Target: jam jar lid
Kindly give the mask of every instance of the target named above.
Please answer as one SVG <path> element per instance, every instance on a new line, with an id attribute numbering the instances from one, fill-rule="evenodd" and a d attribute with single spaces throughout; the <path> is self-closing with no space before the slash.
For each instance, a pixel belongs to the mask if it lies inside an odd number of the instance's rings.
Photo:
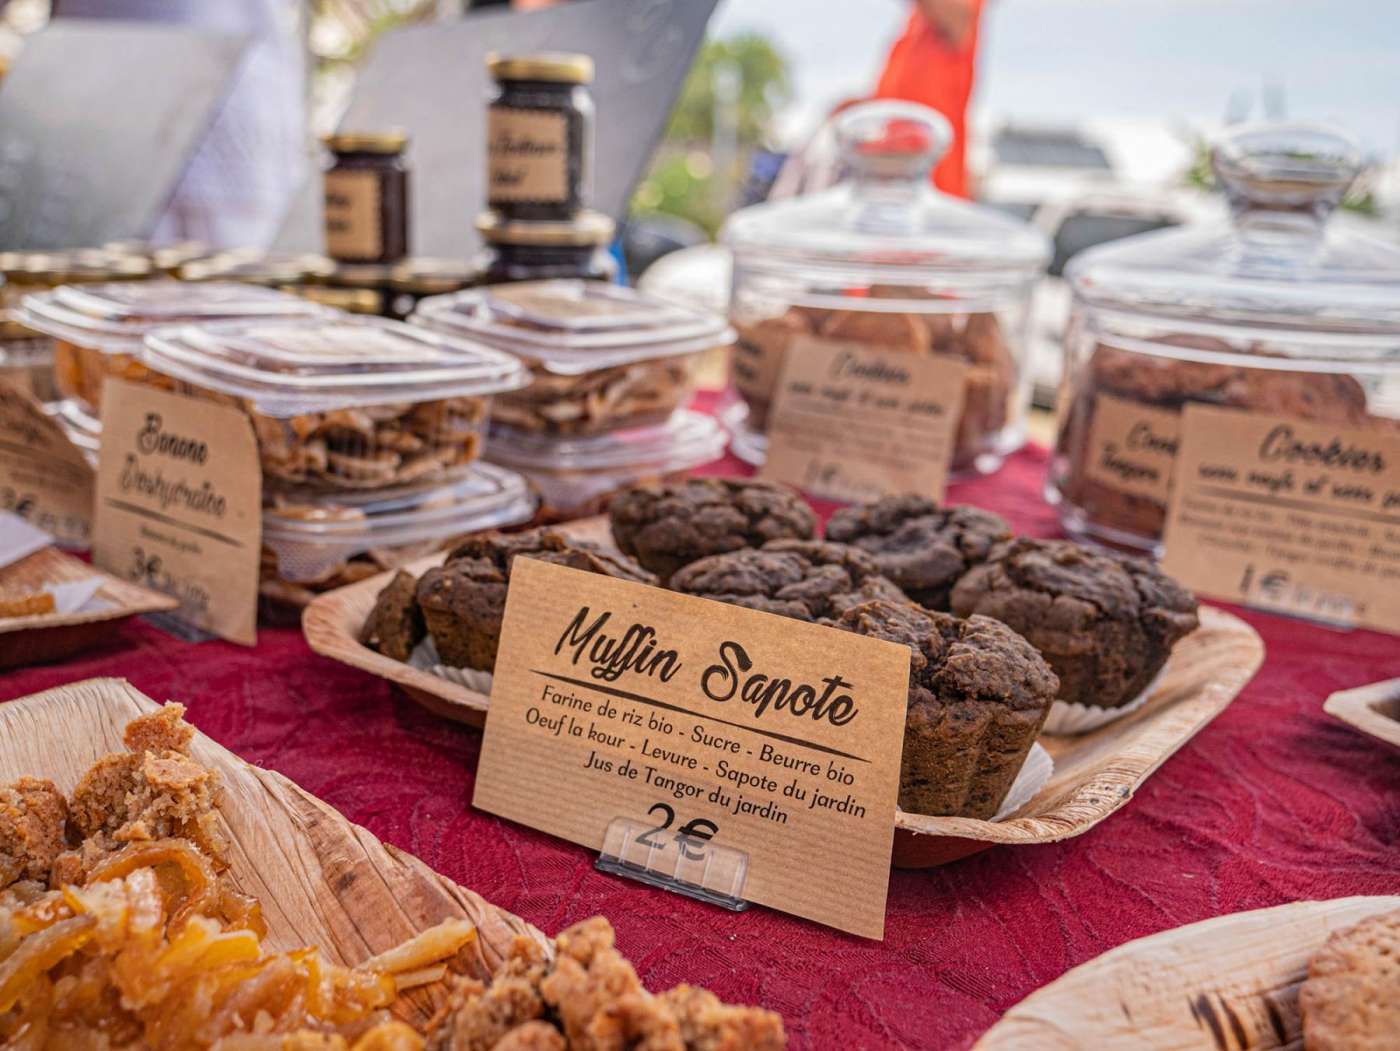
<path id="1" fill-rule="evenodd" d="M 592 210 L 585 210 L 570 221 L 508 221 L 492 210 L 482 213 L 475 222 L 477 230 L 487 242 L 495 244 L 548 247 L 578 247 L 607 245 L 612 241 L 616 225 L 609 216 Z"/>
<path id="2" fill-rule="evenodd" d="M 486 63 L 489 74 L 497 81 L 519 80 L 571 84 L 586 84 L 592 82 L 594 75 L 594 64 L 591 57 L 583 54 L 556 52 L 539 53 L 513 56 L 493 53 L 486 56 Z"/>
<path id="3" fill-rule="evenodd" d="M 531 519 L 536 507 L 536 499 L 523 478 L 512 470 L 478 461 L 460 478 L 446 485 L 347 493 L 282 495 L 263 512 L 262 541 L 277 557 L 279 575 L 290 581 L 316 580 L 342 562 L 364 552 L 451 539 L 472 532 L 515 525 Z"/>
<path id="4" fill-rule="evenodd" d="M 729 218 L 719 239 L 734 251 L 736 266 L 790 276 L 813 284 L 923 286 L 954 298 L 996 299 L 1023 292 L 1041 273 L 1050 256 L 1050 244 L 1041 232 L 1008 216 L 937 191 L 929 181 L 929 172 L 953 140 L 949 123 L 936 111 L 911 102 L 877 101 L 855 105 L 833 119 L 831 126 L 848 177 L 825 192 L 744 208 Z"/>
<path id="5" fill-rule="evenodd" d="M 367 153 L 391 155 L 399 153 L 407 146 L 409 139 L 407 132 L 401 129 L 394 128 L 376 132 L 340 131 L 324 136 L 321 141 L 326 148 L 337 153 Z"/>
<path id="6" fill-rule="evenodd" d="M 1301 124 L 1269 123 L 1236 126 L 1215 142 L 1211 160 L 1230 207 L 1230 219 L 1138 235 L 1085 251 L 1069 263 L 1066 274 L 1076 294 L 1088 304 L 1123 312 L 1220 325 L 1320 334 L 1400 335 L 1400 248 L 1355 229 L 1356 222 L 1333 214 L 1363 165 L 1360 149 L 1346 137 L 1326 128 Z"/>
<path id="7" fill-rule="evenodd" d="M 421 295 L 441 294 L 460 290 L 471 283 L 474 267 L 466 260 L 432 257 L 409 257 L 394 265 L 390 275 L 390 286 L 395 290 Z"/>
<path id="8" fill-rule="evenodd" d="M 658 471 L 685 469 L 715 460 L 723 454 L 728 439 L 726 431 L 715 417 L 687 409 L 679 409 L 661 424 L 583 437 L 557 437 L 500 426 L 492 426 L 484 455 L 490 461 L 528 472 L 613 471 L 630 468 L 643 468 Z"/>
<path id="9" fill-rule="evenodd" d="M 179 268 L 180 279 L 188 282 L 231 281 L 268 287 L 276 287 L 321 281 L 334 269 L 334 263 L 327 257 L 311 253 L 266 253 L 259 251 L 233 250 L 189 262 Z"/>
<path id="10" fill-rule="evenodd" d="M 515 358 L 487 347 L 380 318 L 340 314 L 318 318 L 246 320 L 166 327 L 147 334 L 140 361 L 158 372 L 212 391 L 246 399 L 258 414 L 279 418 L 359 406 L 427 402 L 456 397 L 484 396 L 526 386 L 530 374 Z"/>
<path id="11" fill-rule="evenodd" d="M 180 321 L 243 317 L 303 317 L 326 313 L 324 308 L 280 291 L 232 282 L 189 283 L 168 279 L 139 282 L 122 282 L 75 286 L 66 284 L 51 291 L 26 295 L 13 315 L 15 320 L 41 333 L 103 351 L 132 351 L 149 330 Z"/>
<path id="12" fill-rule="evenodd" d="M 722 318 L 665 302 L 624 287 L 594 281 L 552 280 L 490 286 L 423 300 L 411 319 L 429 328 L 470 337 L 500 348 L 558 375 L 577 375 L 610 367 L 693 353 L 732 343 L 735 334 Z"/>

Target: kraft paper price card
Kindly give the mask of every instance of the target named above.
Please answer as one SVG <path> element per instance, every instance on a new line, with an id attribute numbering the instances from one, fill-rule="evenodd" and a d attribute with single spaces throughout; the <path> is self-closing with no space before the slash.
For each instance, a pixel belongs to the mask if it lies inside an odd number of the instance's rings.
<path id="1" fill-rule="evenodd" d="M 77 448 L 30 394 L 0 380 L 0 510 L 12 512 L 53 536 L 62 545 L 85 548 L 91 540 L 94 470 Z"/>
<path id="2" fill-rule="evenodd" d="M 523 558 L 513 568 L 473 803 L 476 807 L 599 850 L 617 818 L 647 826 L 641 838 L 659 851 L 677 849 L 703 861 L 706 849 L 747 860 L 738 896 L 867 937 L 882 938 L 911 660 L 906 646 Z"/>
<path id="3" fill-rule="evenodd" d="M 256 610 L 261 540 L 261 470 L 257 443 L 248 417 L 239 409 L 109 378 L 103 386 L 103 440 L 99 458 L 93 555 L 95 565 L 180 600 L 175 618 L 195 628 L 250 646 L 256 642 Z"/>
<path id="4" fill-rule="evenodd" d="M 1400 433 L 1371 429 L 1355 429 L 1192 404 L 1183 411 L 1181 445 L 1164 539 L 1163 568 L 1200 593 L 1269 610 L 1342 624 L 1400 632 Z"/>
<path id="5" fill-rule="evenodd" d="M 786 353 L 769 418 L 767 457 L 760 476 L 788 483 L 816 496 L 837 501 L 863 501 L 898 492 L 913 492 L 942 500 L 963 403 L 967 366 L 954 358 L 875 349 L 864 345 L 809 338 L 795 340 Z"/>

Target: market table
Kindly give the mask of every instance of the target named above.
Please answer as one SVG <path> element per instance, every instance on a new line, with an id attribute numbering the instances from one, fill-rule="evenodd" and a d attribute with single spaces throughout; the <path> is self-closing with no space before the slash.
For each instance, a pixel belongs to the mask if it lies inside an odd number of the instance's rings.
<path id="1" fill-rule="evenodd" d="M 153 698 L 180 700 L 194 725 L 249 761 L 279 771 L 386 840 L 551 933 L 595 913 L 607 916 L 647 985 L 657 990 L 683 981 L 707 986 L 726 999 L 771 1007 L 784 1015 L 793 1048 L 966 1048 L 1010 1006 L 1068 969 L 1130 939 L 1214 916 L 1304 899 L 1400 892 L 1400 754 L 1323 714 L 1322 702 L 1333 691 L 1400 675 L 1400 644 L 1393 635 L 1330 630 L 1287 619 L 1237 610 L 1259 631 L 1269 651 L 1262 670 L 1233 704 L 1153 775 L 1126 807 L 1083 836 L 1056 844 L 1000 848 L 933 870 L 891 872 L 886 938 L 878 944 L 758 907 L 738 915 L 595 871 L 594 853 L 470 808 L 480 733 L 429 715 L 381 680 L 312 654 L 297 630 L 264 628 L 254 649 L 219 642 L 183 643 L 144 623 L 128 623 L 104 645 L 65 663 L 11 672 L 0 683 L 3 700 L 94 676 L 122 676 Z M 990 507 L 1027 534 L 1055 535 L 1058 523 L 1039 497 L 1047 456 L 1032 448 L 1014 456 L 997 476 L 952 485 L 948 500 Z M 726 458 L 701 473 L 736 474 L 746 469 Z"/>

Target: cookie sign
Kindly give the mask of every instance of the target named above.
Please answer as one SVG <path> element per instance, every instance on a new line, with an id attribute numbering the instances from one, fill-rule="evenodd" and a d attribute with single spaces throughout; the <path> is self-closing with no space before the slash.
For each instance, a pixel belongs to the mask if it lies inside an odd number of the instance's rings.
<path id="1" fill-rule="evenodd" d="M 635 823 L 651 850 L 705 867 L 707 852 L 733 873 L 732 858 L 741 858 L 735 895 L 870 938 L 882 938 L 901 758 L 911 654 L 901 645 L 525 558 L 513 567 L 473 803 L 477 807 L 597 850 L 620 818 Z"/>
<path id="2" fill-rule="evenodd" d="M 820 498 L 850 502 L 871 500 L 896 492 L 913 492 L 941 501 L 953 452 L 967 374 L 967 364 L 949 357 L 883 350 L 856 343 L 804 337 L 794 340 L 785 356 L 769 419 L 767 457 L 760 476 L 793 485 Z"/>

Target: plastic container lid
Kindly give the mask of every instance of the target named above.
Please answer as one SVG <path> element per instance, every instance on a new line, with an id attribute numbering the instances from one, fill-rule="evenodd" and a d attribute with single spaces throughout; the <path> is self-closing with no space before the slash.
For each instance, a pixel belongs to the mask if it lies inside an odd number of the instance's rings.
<path id="1" fill-rule="evenodd" d="M 1354 223 L 1331 216 L 1363 165 L 1360 151 L 1349 139 L 1322 127 L 1279 123 L 1239 126 L 1220 137 L 1213 151 L 1213 166 L 1231 207 L 1230 220 L 1134 236 L 1083 252 L 1071 262 L 1066 273 L 1076 293 L 1090 304 L 1131 313 L 1220 324 L 1309 333 L 1400 335 L 1400 248 L 1356 231 Z"/>
<path id="2" fill-rule="evenodd" d="M 737 266 L 791 276 L 815 285 L 862 286 L 874 284 L 920 286 L 960 299 L 993 299 L 1021 293 L 1039 276 L 1050 257 L 1050 243 L 1040 231 L 1003 214 L 936 191 L 928 174 L 953 140 L 948 122 L 932 109 L 910 102 L 876 101 L 853 106 L 834 118 L 831 126 L 848 178 L 824 192 L 741 209 L 727 220 L 719 239 L 733 250 Z M 881 302 L 880 309 L 910 309 Z M 916 308 L 929 309 L 926 296 Z"/>
<path id="3" fill-rule="evenodd" d="M 75 286 L 65 285 L 48 292 L 27 295 L 14 315 L 16 321 L 45 334 L 106 352 L 131 352 L 151 329 L 181 321 L 245 317 L 305 317 L 328 314 L 327 309 L 280 291 L 232 282 L 185 283 L 174 279 Z"/>
<path id="4" fill-rule="evenodd" d="M 280 418 L 358 406 L 436 401 L 454 397 L 484 396 L 528 385 L 530 373 L 513 357 L 474 343 L 451 339 L 398 322 L 364 316 L 340 315 L 322 318 L 274 320 L 258 319 L 164 328 L 148 334 L 140 355 L 142 362 L 160 373 L 214 391 L 242 398 L 260 415 Z"/>
<path id="5" fill-rule="evenodd" d="M 642 479 L 693 469 L 721 457 L 727 443 L 727 434 L 716 418 L 682 408 L 663 424 L 583 438 L 551 438 L 498 426 L 491 429 L 484 457 L 519 471 L 536 487 L 548 509 L 563 511 L 581 507 Z"/>
<path id="6" fill-rule="evenodd" d="M 276 554 L 279 576 L 292 582 L 316 581 L 344 561 L 371 550 L 447 540 L 467 533 L 517 524 L 531 519 L 537 502 L 524 480 L 513 471 L 478 462 L 461 478 L 448 485 L 359 494 L 354 493 L 284 497 L 282 506 L 264 510 L 262 543 Z"/>
<path id="7" fill-rule="evenodd" d="M 604 368 L 694 353 L 733 342 L 734 332 L 722 318 L 671 304 L 627 288 L 594 281 L 557 280 L 492 286 L 422 300 L 410 321 L 431 329 L 466 336 L 511 353 L 558 375 L 578 375 Z"/>

